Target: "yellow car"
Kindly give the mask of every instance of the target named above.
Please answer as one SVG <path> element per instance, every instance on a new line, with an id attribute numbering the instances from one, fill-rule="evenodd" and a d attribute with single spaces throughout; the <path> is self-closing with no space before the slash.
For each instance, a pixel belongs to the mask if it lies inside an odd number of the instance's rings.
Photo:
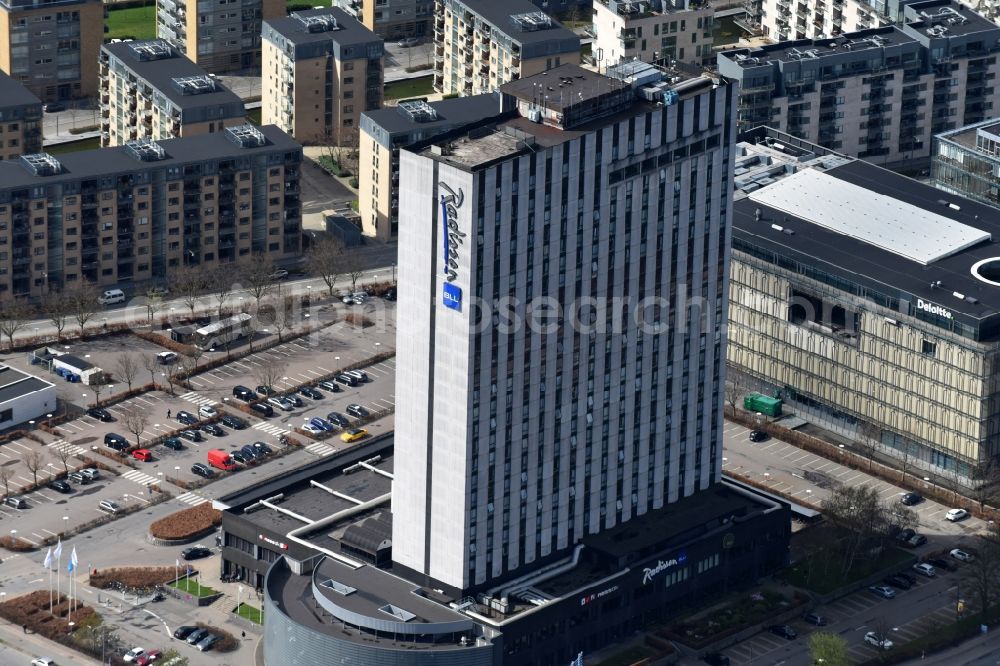
<path id="1" fill-rule="evenodd" d="M 365 429 L 354 428 L 356 429 L 351 429 L 342 433 L 340 437 L 343 442 L 353 442 L 368 436 L 369 432 Z"/>

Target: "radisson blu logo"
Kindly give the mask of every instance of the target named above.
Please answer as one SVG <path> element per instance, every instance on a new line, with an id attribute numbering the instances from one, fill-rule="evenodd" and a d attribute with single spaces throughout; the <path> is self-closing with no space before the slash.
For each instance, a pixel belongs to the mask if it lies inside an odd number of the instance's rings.
<path id="1" fill-rule="evenodd" d="M 647 584 L 652 581 L 655 577 L 671 568 L 685 563 L 687 559 L 686 553 L 682 552 L 675 557 L 667 560 L 658 560 L 656 566 L 643 568 L 643 585 Z"/>
<path id="2" fill-rule="evenodd" d="M 466 234 L 459 229 L 457 215 L 464 201 L 464 192 L 460 187 L 457 192 L 444 182 L 439 182 L 439 187 L 447 194 L 442 194 L 440 198 L 444 260 L 444 273 L 446 281 L 443 286 L 443 303 L 446 307 L 457 310 L 461 310 L 462 293 L 460 287 L 452 283 L 458 278 L 459 253 L 463 246 Z"/>

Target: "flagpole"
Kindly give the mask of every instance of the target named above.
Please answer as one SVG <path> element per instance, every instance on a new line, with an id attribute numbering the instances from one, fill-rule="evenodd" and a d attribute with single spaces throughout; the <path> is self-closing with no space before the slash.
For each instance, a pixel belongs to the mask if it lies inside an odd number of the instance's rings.
<path id="1" fill-rule="evenodd" d="M 53 614 L 53 589 L 51 584 L 52 582 L 52 570 L 50 565 L 48 572 L 49 574 L 49 581 L 50 603 L 50 614 Z"/>
<path id="2" fill-rule="evenodd" d="M 57 548 L 57 555 L 58 553 L 57 561 L 56 580 L 57 584 L 56 591 L 56 598 L 58 601 L 61 597 L 61 586 L 60 582 L 61 578 L 61 539 Z"/>

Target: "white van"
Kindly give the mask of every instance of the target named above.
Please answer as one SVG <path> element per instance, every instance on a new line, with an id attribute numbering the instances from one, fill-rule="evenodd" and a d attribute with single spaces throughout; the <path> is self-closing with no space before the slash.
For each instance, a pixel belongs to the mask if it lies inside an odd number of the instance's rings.
<path id="1" fill-rule="evenodd" d="M 124 303 L 126 299 L 124 292 L 120 289 L 111 289 L 103 292 L 103 294 L 97 299 L 99 304 L 104 305 L 109 305 L 113 304 Z"/>

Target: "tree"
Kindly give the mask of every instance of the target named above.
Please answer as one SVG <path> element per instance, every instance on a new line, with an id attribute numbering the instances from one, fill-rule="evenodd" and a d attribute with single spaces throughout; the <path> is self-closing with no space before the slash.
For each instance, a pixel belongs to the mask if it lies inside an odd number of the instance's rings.
<path id="1" fill-rule="evenodd" d="M 997 492 L 1000 481 L 1000 463 L 995 459 L 992 458 L 977 466 L 973 472 L 972 497 L 978 503 L 981 511 L 987 502 L 994 497 Z"/>
<path id="2" fill-rule="evenodd" d="M 125 353 L 118 356 L 116 363 L 117 374 L 121 380 L 126 382 L 129 392 L 131 392 L 134 381 L 140 368 L 139 363 L 135 355 L 130 353 Z"/>
<path id="3" fill-rule="evenodd" d="M 99 377 L 95 376 L 90 379 L 89 387 L 94 395 L 94 407 L 100 407 L 100 395 L 105 387 L 103 380 Z"/>
<path id="4" fill-rule="evenodd" d="M 147 317 L 151 325 L 153 324 L 157 312 L 158 312 L 162 309 L 163 297 L 161 293 L 151 288 L 145 295 L 145 304 L 147 311 Z"/>
<path id="5" fill-rule="evenodd" d="M 915 453 L 915 445 L 907 440 L 904 440 L 902 447 L 902 460 L 900 481 L 905 481 L 908 466 L 912 457 Z"/>
<path id="6" fill-rule="evenodd" d="M 998 602 L 1000 598 L 1000 526 L 996 523 L 991 523 L 986 532 L 976 537 L 976 552 L 973 561 L 965 564 L 962 568 L 962 586 L 973 595 L 978 611 L 985 616 L 986 611 Z"/>
<path id="7" fill-rule="evenodd" d="M 133 405 L 131 405 L 125 408 L 122 417 L 128 431 L 136 436 L 136 442 L 137 446 L 141 446 L 141 435 L 145 430 L 149 422 L 149 415 L 146 410 Z"/>
<path id="8" fill-rule="evenodd" d="M 841 486 L 833 491 L 822 503 L 823 513 L 838 528 L 839 536 L 836 546 L 841 556 L 842 574 L 848 574 L 859 560 L 890 543 L 894 528 L 909 528 L 917 526 L 918 520 L 914 512 L 895 503 L 889 504 L 882 502 L 878 490 L 871 486 Z"/>
<path id="9" fill-rule="evenodd" d="M 231 267 L 222 265 L 210 273 L 208 285 L 212 291 L 217 304 L 217 313 L 219 318 L 222 319 L 225 311 L 225 303 L 231 295 L 234 289 L 235 284 L 234 280 L 239 278 L 233 275 L 233 271 Z"/>
<path id="10" fill-rule="evenodd" d="M 99 308 L 97 289 L 90 285 L 84 285 L 74 289 L 69 295 L 70 312 L 73 318 L 80 327 L 80 337 L 83 337 L 86 324 L 97 312 Z"/>
<path id="11" fill-rule="evenodd" d="M 73 457 L 72 450 L 67 446 L 62 446 L 58 447 L 50 447 L 50 453 L 57 461 L 61 463 L 64 469 L 64 473 L 68 474 L 68 460 Z"/>
<path id="12" fill-rule="evenodd" d="M 279 338 L 279 342 L 283 342 L 283 332 L 291 328 L 292 323 L 289 310 L 283 303 L 279 303 L 273 310 L 273 317 L 272 324 Z"/>
<path id="13" fill-rule="evenodd" d="M 17 332 L 29 324 L 33 313 L 31 309 L 25 304 L 18 302 L 7 304 L 0 310 L 0 333 L 8 338 L 8 349 L 13 351 L 14 345 L 14 337 Z"/>
<path id="14" fill-rule="evenodd" d="M 273 387 L 285 376 L 286 370 L 286 365 L 275 361 L 266 361 L 255 367 L 253 375 L 258 384 Z"/>
<path id="15" fill-rule="evenodd" d="M 334 294 L 334 286 L 340 275 L 340 262 L 344 254 L 344 246 L 340 240 L 332 237 L 326 237 L 318 241 L 314 241 L 306 255 L 306 267 L 310 275 L 321 277 L 328 289 L 331 298 Z"/>
<path id="16" fill-rule="evenodd" d="M 848 656 L 848 643 L 844 638 L 836 634 L 825 632 L 816 632 L 810 635 L 809 646 L 812 659 L 812 663 L 827 666 L 849 666 L 851 662 Z"/>
<path id="17" fill-rule="evenodd" d="M 38 486 L 38 472 L 45 467 L 45 459 L 40 451 L 32 449 L 25 453 L 21 458 L 23 464 L 33 476 L 34 485 Z"/>
<path id="18" fill-rule="evenodd" d="M 860 437 L 859 443 L 863 448 L 869 463 L 867 472 L 871 473 L 873 466 L 873 462 L 874 456 L 877 450 L 881 445 L 881 430 L 877 424 L 865 421 L 861 423 L 858 429 L 858 433 Z"/>
<path id="19" fill-rule="evenodd" d="M 250 261 L 243 264 L 240 268 L 240 278 L 245 288 L 254 298 L 257 308 L 259 310 L 261 301 L 275 287 L 274 266 L 262 253 L 254 254 Z"/>
<path id="20" fill-rule="evenodd" d="M 725 388 L 725 397 L 726 401 L 730 406 L 731 414 L 735 416 L 741 398 L 748 390 L 749 384 L 745 375 L 738 371 L 732 371 L 728 373 Z"/>
<path id="21" fill-rule="evenodd" d="M 61 340 L 63 332 L 66 328 L 72 307 L 71 300 L 66 292 L 60 291 L 50 291 L 43 302 L 42 309 L 45 315 L 56 329 L 57 333 L 57 341 Z"/>
<path id="22" fill-rule="evenodd" d="M 170 279 L 170 285 L 173 291 L 178 294 L 184 303 L 188 307 L 191 320 L 195 315 L 195 309 L 198 304 L 200 295 L 204 292 L 208 283 L 207 277 L 203 268 L 196 266 L 191 266 L 175 273 Z"/>
<path id="23" fill-rule="evenodd" d="M 4 489 L 4 497 L 9 496 L 9 484 L 14 475 L 14 469 L 10 467 L 5 466 L 0 468 L 0 484 L 2 484 Z"/>
<path id="24" fill-rule="evenodd" d="M 363 263 L 360 256 L 356 253 L 345 253 L 341 261 L 343 269 L 352 283 L 352 293 L 357 290 L 357 282 L 364 273 Z"/>
<path id="25" fill-rule="evenodd" d="M 159 369 L 159 361 L 155 355 L 144 355 L 141 361 L 142 368 L 150 373 L 151 383 L 154 388 L 156 387 L 156 374 Z"/>

